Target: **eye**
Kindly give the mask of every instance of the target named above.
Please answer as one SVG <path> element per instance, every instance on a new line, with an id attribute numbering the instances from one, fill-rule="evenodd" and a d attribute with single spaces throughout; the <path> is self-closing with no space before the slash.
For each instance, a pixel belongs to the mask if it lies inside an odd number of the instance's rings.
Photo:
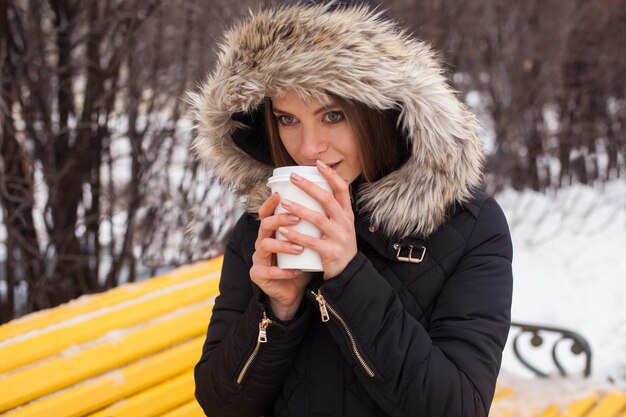
<path id="1" fill-rule="evenodd" d="M 324 116 L 324 121 L 331 123 L 337 123 L 345 119 L 344 113 L 336 111 L 330 111 L 332 112 L 325 113 Z"/>
<path id="2" fill-rule="evenodd" d="M 276 117 L 280 125 L 284 126 L 288 126 L 296 123 L 297 121 L 296 117 L 285 115 L 277 115 Z"/>

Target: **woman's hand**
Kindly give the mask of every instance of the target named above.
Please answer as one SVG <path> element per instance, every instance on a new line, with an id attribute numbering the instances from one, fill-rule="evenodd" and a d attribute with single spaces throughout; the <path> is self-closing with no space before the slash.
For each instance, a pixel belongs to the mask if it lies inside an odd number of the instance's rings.
<path id="1" fill-rule="evenodd" d="M 272 311 L 277 318 L 284 321 L 292 319 L 297 311 L 304 295 L 305 288 L 313 275 L 299 270 L 281 269 L 276 266 L 276 253 L 300 254 L 303 250 L 302 246 L 286 241 L 275 240 L 275 232 L 279 227 L 292 226 L 301 221 L 298 217 L 288 213 L 274 215 L 274 211 L 280 200 L 278 194 L 274 193 L 259 207 L 259 216 L 261 220 L 257 239 L 255 243 L 255 251 L 252 257 L 253 265 L 250 270 L 250 277 L 268 297 Z"/>
<path id="2" fill-rule="evenodd" d="M 332 193 L 295 174 L 291 175 L 291 181 L 321 204 L 328 217 L 320 213 L 293 202 L 282 200 L 281 205 L 290 213 L 315 225 L 322 233 L 322 237 L 318 239 L 282 227 L 278 230 L 293 244 L 309 248 L 321 255 L 325 281 L 340 274 L 357 253 L 356 234 L 354 224 L 354 215 L 352 210 L 348 183 L 336 172 L 318 160 L 317 169 L 329 183 L 334 193 Z"/>

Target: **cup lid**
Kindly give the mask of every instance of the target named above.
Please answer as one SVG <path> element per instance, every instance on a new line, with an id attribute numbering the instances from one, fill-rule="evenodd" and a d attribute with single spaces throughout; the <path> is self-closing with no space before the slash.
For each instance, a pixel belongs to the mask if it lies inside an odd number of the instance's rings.
<path id="1" fill-rule="evenodd" d="M 289 181 L 290 175 L 293 171 L 294 172 L 310 181 L 315 182 L 319 182 L 326 183 L 327 181 L 319 172 L 316 166 L 286 166 L 284 167 L 278 167 L 273 170 L 273 174 L 268 180 L 268 185 L 275 182 L 284 181 Z"/>
<path id="2" fill-rule="evenodd" d="M 316 166 L 301 166 L 295 165 L 297 166 L 287 166 L 275 168 L 273 171 L 273 176 L 289 175 L 294 172 L 300 175 L 310 175 L 321 176 Z"/>

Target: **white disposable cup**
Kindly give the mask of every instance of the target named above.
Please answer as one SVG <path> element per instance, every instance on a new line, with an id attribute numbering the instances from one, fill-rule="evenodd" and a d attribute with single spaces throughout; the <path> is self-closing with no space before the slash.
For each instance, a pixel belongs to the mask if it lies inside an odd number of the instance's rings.
<path id="1" fill-rule="evenodd" d="M 269 178 L 267 185 L 271 188 L 272 193 L 278 192 L 281 200 L 286 199 L 294 202 L 315 211 L 326 214 L 323 208 L 317 201 L 295 185 L 290 180 L 290 175 L 293 171 L 302 177 L 331 192 L 333 191 L 325 178 L 321 175 L 315 166 L 288 166 L 274 169 L 272 177 Z M 323 271 L 321 258 L 319 254 L 311 249 L 305 247 L 303 252 L 298 255 L 282 253 L 277 253 L 277 263 L 279 268 L 284 269 L 299 269 L 305 271 Z M 301 219 L 296 225 L 287 228 L 316 238 L 321 238 L 321 231 L 311 223 Z M 287 211 L 279 204 L 275 210 L 275 214 L 287 213 Z M 275 237 L 279 240 L 288 240 L 277 231 Z"/>

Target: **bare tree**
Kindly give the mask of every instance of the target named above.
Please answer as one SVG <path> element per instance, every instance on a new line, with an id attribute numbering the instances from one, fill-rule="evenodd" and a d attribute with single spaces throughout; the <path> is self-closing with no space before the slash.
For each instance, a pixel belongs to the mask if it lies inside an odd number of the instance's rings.
<path id="1" fill-rule="evenodd" d="M 576 6 L 578 12 L 572 22 L 571 31 L 566 44 L 567 56 L 563 63 L 563 87 L 561 99 L 563 104 L 562 128 L 559 144 L 560 158 L 564 166 L 560 178 L 560 183 L 570 184 L 575 180 L 586 184 L 599 180 L 605 180 L 618 175 L 624 166 L 625 147 L 624 113 L 626 113 L 624 74 L 626 70 L 626 60 L 622 54 L 626 43 L 626 2 L 621 0 L 605 0 L 591 3 L 580 1 Z M 606 157 L 605 166 L 600 166 L 601 157 Z"/>
<path id="2" fill-rule="evenodd" d="M 626 44 L 626 0 L 609 0 L 594 2 L 559 0 L 546 3 L 534 0 L 523 2 L 505 0 L 496 2 L 437 0 L 416 1 L 408 0 L 385 0 L 384 5 L 417 35 L 434 44 L 441 52 L 450 75 L 463 98 L 470 92 L 478 95 L 485 110 L 483 118 L 492 125 L 496 140 L 489 162 L 487 180 L 492 193 L 508 185 L 518 189 L 530 187 L 538 191 L 577 181 L 587 183 L 619 176 L 625 165 L 624 123 L 625 103 L 623 76 L 626 60 L 621 52 Z"/>
<path id="3" fill-rule="evenodd" d="M 44 1 L 3 1 L 0 7 L 2 76 L 0 159 L 0 202 L 7 231 L 6 297 L 0 299 L 3 304 L 1 322 L 12 318 L 15 310 L 14 290 L 20 281 L 26 283 L 28 299 L 19 314 L 55 305 L 82 294 L 102 290 L 137 278 L 140 259 L 148 260 L 144 252 L 150 248 L 154 259 L 155 241 L 175 253 L 152 263 L 161 266 L 175 264 L 219 250 L 218 243 L 237 211 L 236 199 L 213 183 L 199 184 L 197 172 L 202 170 L 187 151 L 190 134 L 182 128 L 184 108 L 183 95 L 209 69 L 213 34 L 205 21 L 227 21 L 233 13 L 225 1 L 209 9 L 202 1 L 180 0 L 118 1 L 104 0 Z M 190 247 L 183 238 L 187 224 L 162 222 L 160 207 L 175 197 L 174 214 L 179 220 L 190 219 L 192 206 L 205 207 L 226 203 L 219 221 L 209 217 L 200 220 L 216 224 L 203 236 L 205 253 L 198 247 Z M 155 240 L 159 232 L 179 236 L 173 240 Z M 172 154 L 185 154 L 185 158 L 173 165 Z M 210 186 L 219 191 L 198 193 L 196 189 Z"/>

